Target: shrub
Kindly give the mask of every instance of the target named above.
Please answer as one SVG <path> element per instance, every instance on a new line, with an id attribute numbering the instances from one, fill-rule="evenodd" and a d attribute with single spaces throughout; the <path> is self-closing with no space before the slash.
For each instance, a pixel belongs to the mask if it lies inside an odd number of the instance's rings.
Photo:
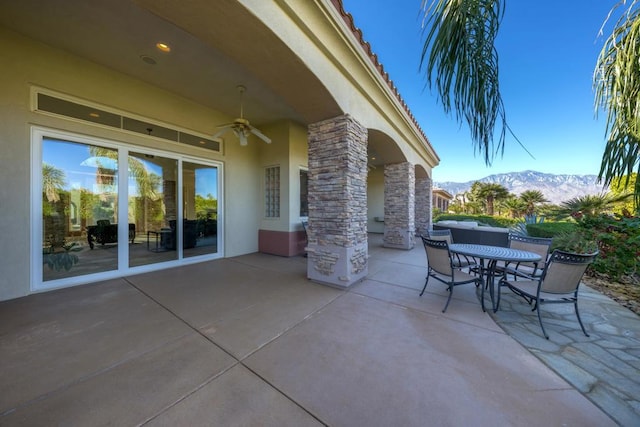
<path id="1" fill-rule="evenodd" d="M 527 224 L 526 227 L 528 235 L 533 237 L 548 238 L 552 238 L 566 233 L 570 233 L 576 230 L 577 224 L 573 222 L 543 222 L 545 223 Z"/>
<path id="2" fill-rule="evenodd" d="M 565 251 L 580 254 L 590 254 L 596 252 L 598 249 L 598 245 L 595 234 L 592 230 L 588 230 L 580 228 L 576 228 L 571 231 L 564 231 L 554 237 L 551 247 L 551 250 L 559 249 Z"/>
<path id="3" fill-rule="evenodd" d="M 591 232 L 597 241 L 600 252 L 593 265 L 593 270 L 607 275 L 616 280 L 623 276 L 637 277 L 640 266 L 640 217 L 629 217 L 615 218 L 605 215 L 598 216 L 585 216 L 579 223 L 579 227 L 587 232 Z"/>

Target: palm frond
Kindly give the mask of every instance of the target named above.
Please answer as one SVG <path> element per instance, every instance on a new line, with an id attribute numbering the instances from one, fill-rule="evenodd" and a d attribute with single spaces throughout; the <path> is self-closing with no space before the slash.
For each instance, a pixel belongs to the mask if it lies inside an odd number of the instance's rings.
<path id="1" fill-rule="evenodd" d="M 475 152 L 484 156 L 485 164 L 490 165 L 495 153 L 503 153 L 507 129 L 512 134 L 506 123 L 505 110 L 499 87 L 498 74 L 498 55 L 494 44 L 504 12 L 499 0 L 423 0 L 421 8 L 424 12 L 423 29 L 427 33 L 421 56 L 420 70 L 424 70 L 428 87 L 436 89 L 445 112 L 449 114 L 453 108 L 458 122 L 466 121 L 470 129 Z M 497 123 L 501 124 L 497 140 L 494 146 L 494 132 Z"/>
<path id="2" fill-rule="evenodd" d="M 634 171 L 640 174 L 640 8 L 637 0 L 633 0 L 617 21 L 612 34 L 608 37 L 598 58 L 594 78 L 596 116 L 600 108 L 607 112 L 606 129 L 607 141 L 603 155 L 598 179 L 608 186 L 614 178 L 629 177 Z M 640 182 L 636 181 L 634 190 L 636 207 L 640 206 Z M 614 7 L 606 19 L 609 20 L 617 8 L 627 5 L 627 1 L 623 0 Z"/>

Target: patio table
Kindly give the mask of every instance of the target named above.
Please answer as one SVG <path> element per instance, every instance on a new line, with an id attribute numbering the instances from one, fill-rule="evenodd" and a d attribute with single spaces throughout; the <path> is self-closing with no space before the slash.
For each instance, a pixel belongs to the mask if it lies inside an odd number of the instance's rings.
<path id="1" fill-rule="evenodd" d="M 500 298 L 500 289 L 498 286 L 498 298 L 494 298 L 494 283 L 496 267 L 498 261 L 513 262 L 539 262 L 542 258 L 540 255 L 532 252 L 516 249 L 495 246 L 476 244 L 450 244 L 449 247 L 450 252 L 457 254 L 475 258 L 480 261 L 480 274 L 482 281 L 481 303 L 483 311 L 485 311 L 484 296 L 485 289 L 488 285 L 493 311 L 498 311 Z"/>

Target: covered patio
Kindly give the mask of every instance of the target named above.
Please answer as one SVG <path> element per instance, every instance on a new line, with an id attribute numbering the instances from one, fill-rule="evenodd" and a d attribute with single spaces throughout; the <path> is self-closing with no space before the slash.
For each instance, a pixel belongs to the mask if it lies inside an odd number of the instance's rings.
<path id="1" fill-rule="evenodd" d="M 315 284 L 306 278 L 306 258 L 285 258 L 257 253 L 121 278 L 0 302 L 0 425 L 330 425 L 334 426 L 443 425 L 616 425 L 608 416 L 501 329 L 490 316 L 482 312 L 473 285 L 457 288 L 448 312 L 441 312 L 446 295 L 445 286 L 429 286 L 423 298 L 417 297 L 425 276 L 425 251 L 420 245 L 407 252 L 384 248 L 381 235 L 369 235 L 369 277 L 345 290 Z"/>

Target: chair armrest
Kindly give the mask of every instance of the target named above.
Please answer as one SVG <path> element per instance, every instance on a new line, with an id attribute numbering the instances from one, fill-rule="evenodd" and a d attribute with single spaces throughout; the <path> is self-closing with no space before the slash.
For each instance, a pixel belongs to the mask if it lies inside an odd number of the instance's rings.
<path id="1" fill-rule="evenodd" d="M 506 262 L 504 266 L 496 266 L 496 272 L 501 272 L 504 279 L 506 280 L 507 275 L 511 274 L 516 281 L 518 277 L 523 278 L 529 280 L 537 280 L 540 276 L 535 274 L 538 272 L 542 273 L 542 269 L 537 268 L 537 263 L 534 263 L 535 267 L 533 270 L 533 274 L 530 274 L 519 269 L 520 263 L 515 263 Z"/>

